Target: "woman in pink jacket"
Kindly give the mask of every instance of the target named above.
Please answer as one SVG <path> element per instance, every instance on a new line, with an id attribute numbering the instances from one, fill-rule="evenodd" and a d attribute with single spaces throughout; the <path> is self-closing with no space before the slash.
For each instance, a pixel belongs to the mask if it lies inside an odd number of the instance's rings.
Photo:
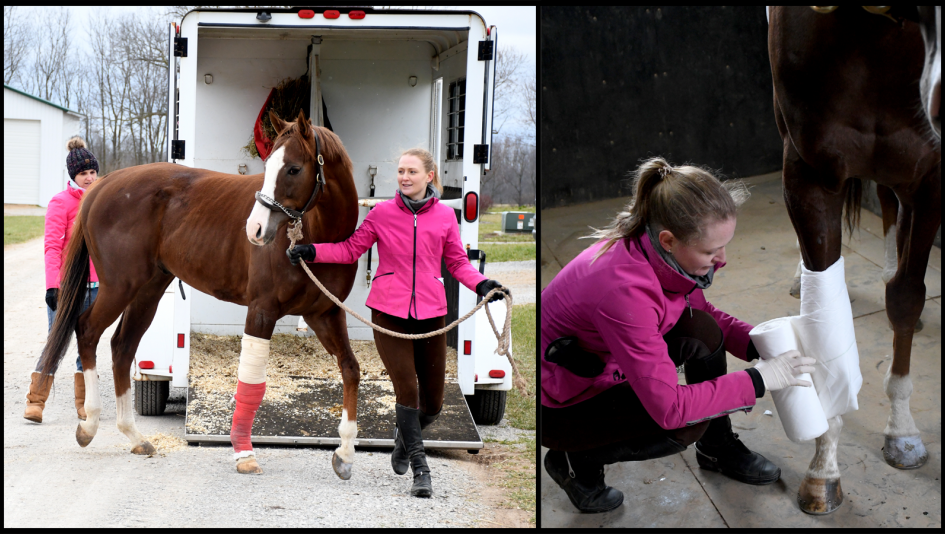
<path id="1" fill-rule="evenodd" d="M 86 189 L 96 180 L 99 167 L 95 156 L 87 149 L 84 141 L 78 137 L 74 137 L 67 142 L 68 155 L 65 162 L 71 179 L 67 184 L 67 189 L 57 194 L 49 201 L 46 212 L 44 245 L 45 253 L 46 295 L 48 325 L 50 330 L 56 313 L 63 255 L 68 243 L 80 201 Z M 24 418 L 38 423 L 42 423 L 42 414 L 53 380 L 53 374 L 43 377 L 37 360 L 36 372 L 32 372 Z M 85 392 L 83 371 L 81 361 L 77 355 L 75 379 L 75 407 L 79 418 L 85 421 L 86 415 L 84 408 Z M 83 313 L 96 298 L 98 289 L 98 278 L 90 259 L 91 278 L 81 312 Z"/>
<path id="2" fill-rule="evenodd" d="M 725 351 L 748 362 L 759 358 L 747 332 L 753 327 L 713 307 L 703 295 L 717 269 L 725 265 L 725 247 L 735 235 L 736 209 L 749 196 L 745 186 L 737 182 L 722 183 L 704 169 L 690 166 L 672 168 L 663 158 L 652 158 L 641 165 L 636 174 L 634 201 L 607 228 L 592 235 L 600 240 L 566 265 L 541 294 L 541 441 L 549 450 L 544 461 L 545 468 L 581 512 L 603 512 L 620 506 L 624 494 L 604 483 L 603 465 L 662 457 L 680 452 L 695 441 L 698 465 L 748 484 L 771 484 L 781 476 L 779 468 L 759 454 L 749 450 L 732 431 L 728 414 L 741 410 L 748 412 L 765 391 L 802 384 L 794 376 L 812 370 L 813 361 L 793 351 L 744 371 L 727 374 Z M 686 385 L 678 385 L 677 371 L 684 365 Z"/>
<path id="3" fill-rule="evenodd" d="M 454 210 L 439 203 L 440 182 L 433 156 L 424 149 L 412 149 L 402 153 L 398 168 L 398 189 L 393 200 L 379 203 L 371 210 L 359 228 L 345 242 L 299 245 L 287 252 L 292 262 L 353 263 L 377 241 L 379 264 L 366 304 L 372 311 L 372 322 L 389 330 L 407 334 L 427 333 L 444 327 L 447 309 L 444 285 L 440 277 L 443 257 L 450 273 L 461 283 L 481 296 L 502 285 L 494 280 L 487 279 L 471 265 L 461 243 Z M 389 373 L 402 372 L 404 376 L 394 377 L 396 418 L 395 445 L 390 461 L 396 474 L 405 474 L 409 465 L 413 469 L 414 479 L 411 495 L 429 498 L 432 494 L 432 485 L 421 439 L 421 430 L 437 419 L 442 406 L 445 376 L 446 335 L 442 334 L 427 339 L 411 340 L 397 338 L 375 331 L 374 336 L 379 354 Z M 504 288 L 489 300 L 496 301 L 511 290 Z M 405 361 L 413 363 L 406 366 L 396 364 Z"/>

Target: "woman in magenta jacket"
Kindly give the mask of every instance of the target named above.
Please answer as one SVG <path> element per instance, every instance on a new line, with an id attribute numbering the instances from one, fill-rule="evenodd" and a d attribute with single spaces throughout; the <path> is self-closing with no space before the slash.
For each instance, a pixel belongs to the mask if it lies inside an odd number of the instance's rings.
<path id="1" fill-rule="evenodd" d="M 604 484 L 603 465 L 661 457 L 680 452 L 695 441 L 699 465 L 748 484 L 771 484 L 781 476 L 779 468 L 759 454 L 749 450 L 732 431 L 728 414 L 740 410 L 748 412 L 765 391 L 801 384 L 793 376 L 812 369 L 813 361 L 793 351 L 744 371 L 726 375 L 726 351 L 747 362 L 759 358 L 747 332 L 753 327 L 710 305 L 702 291 L 710 286 L 715 271 L 725 265 L 725 247 L 734 236 L 736 209 L 749 196 L 745 186 L 737 182 L 721 183 L 706 170 L 689 166 L 673 168 L 663 158 L 651 158 L 637 169 L 634 200 L 607 228 L 592 235 L 600 240 L 568 263 L 541 293 L 541 419 L 542 445 L 550 449 L 543 462 L 547 471 L 581 512 L 602 512 L 618 507 L 624 498 L 621 492 Z M 678 385 L 677 367 L 684 366 L 687 385 Z"/>
<path id="2" fill-rule="evenodd" d="M 454 210 L 438 202 L 440 184 L 437 170 L 431 154 L 424 149 L 411 149 L 402 154 L 398 168 L 398 189 L 393 200 L 379 203 L 371 210 L 359 228 L 345 242 L 299 245 L 287 252 L 292 262 L 353 263 L 377 241 L 379 264 L 366 304 L 372 311 L 372 322 L 392 331 L 409 334 L 427 333 L 445 327 L 446 303 L 445 289 L 441 277 L 441 262 L 443 258 L 450 273 L 463 285 L 483 296 L 502 284 L 482 276 L 470 263 L 461 243 Z M 411 495 L 425 497 L 432 496 L 432 485 L 421 439 L 421 430 L 433 422 L 441 411 L 445 378 L 446 335 L 442 334 L 431 338 L 412 340 L 397 338 L 375 331 L 374 335 L 379 355 L 390 373 L 406 368 L 394 362 L 414 362 L 404 376 L 394 377 L 396 418 L 395 445 L 391 460 L 394 471 L 403 475 L 410 466 L 415 474 Z M 502 298 L 502 292 L 497 292 L 491 300 Z"/>
<path id="3" fill-rule="evenodd" d="M 57 307 L 63 255 L 69 241 L 80 201 L 86 189 L 96 180 L 99 167 L 95 156 L 87 149 L 84 141 L 78 137 L 74 137 L 67 142 L 68 155 L 65 162 L 71 179 L 67 184 L 67 188 L 53 197 L 48 204 L 45 219 L 44 249 L 48 327 L 52 326 Z M 42 423 L 42 414 L 53 380 L 53 375 L 42 377 L 38 359 L 37 366 L 31 377 L 24 418 L 38 423 Z M 84 408 L 85 392 L 83 371 L 81 361 L 77 355 L 74 390 L 75 394 L 75 407 L 79 418 L 85 421 L 86 415 Z M 97 274 L 90 260 L 90 282 L 80 314 L 84 312 L 97 296 L 98 286 Z"/>

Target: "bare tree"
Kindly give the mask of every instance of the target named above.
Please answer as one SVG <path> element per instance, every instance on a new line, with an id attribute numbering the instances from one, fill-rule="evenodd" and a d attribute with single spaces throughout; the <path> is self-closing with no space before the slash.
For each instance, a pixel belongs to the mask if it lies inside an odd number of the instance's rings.
<path id="1" fill-rule="evenodd" d="M 70 23 L 71 19 L 68 15 L 68 9 L 63 6 L 59 6 L 58 13 L 51 8 L 42 10 L 41 18 L 48 23 L 40 24 L 37 36 L 39 45 L 36 49 L 32 80 L 28 87 L 28 91 L 49 101 L 56 99 L 57 80 L 61 79 L 63 66 L 69 61 L 70 47 Z"/>
<path id="2" fill-rule="evenodd" d="M 21 17 L 17 10 L 17 6 L 10 6 L 4 5 L 4 84 L 11 84 L 20 82 L 20 76 L 24 61 L 33 45 L 33 33 L 32 26 L 27 17 Z"/>
<path id="3" fill-rule="evenodd" d="M 518 90 L 519 71 L 525 61 L 525 55 L 513 47 L 505 49 L 500 47 L 496 55 L 494 98 L 493 115 L 493 130 L 500 132 L 505 123 L 516 114 L 517 109 L 516 94 Z"/>
<path id="4" fill-rule="evenodd" d="M 525 118 L 525 123 L 531 126 L 533 137 L 537 129 L 536 89 L 536 80 L 532 78 L 523 83 L 523 91 Z"/>

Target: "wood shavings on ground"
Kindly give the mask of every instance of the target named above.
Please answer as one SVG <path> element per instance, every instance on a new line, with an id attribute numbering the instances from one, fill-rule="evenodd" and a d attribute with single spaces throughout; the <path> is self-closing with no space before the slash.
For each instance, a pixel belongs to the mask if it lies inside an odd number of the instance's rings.
<path id="1" fill-rule="evenodd" d="M 146 439 L 156 448 L 158 452 L 169 452 L 183 450 L 188 446 L 187 442 L 178 436 L 169 435 L 162 433 L 158 433 L 150 436 L 146 436 Z"/>

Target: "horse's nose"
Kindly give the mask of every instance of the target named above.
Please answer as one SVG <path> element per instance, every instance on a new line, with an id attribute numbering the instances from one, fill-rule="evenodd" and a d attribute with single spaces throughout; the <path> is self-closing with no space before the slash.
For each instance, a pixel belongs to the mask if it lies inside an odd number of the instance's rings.
<path id="1" fill-rule="evenodd" d="M 261 225 L 257 225 L 257 231 L 255 235 L 255 236 L 257 239 L 261 239 L 262 235 L 262 230 Z"/>

